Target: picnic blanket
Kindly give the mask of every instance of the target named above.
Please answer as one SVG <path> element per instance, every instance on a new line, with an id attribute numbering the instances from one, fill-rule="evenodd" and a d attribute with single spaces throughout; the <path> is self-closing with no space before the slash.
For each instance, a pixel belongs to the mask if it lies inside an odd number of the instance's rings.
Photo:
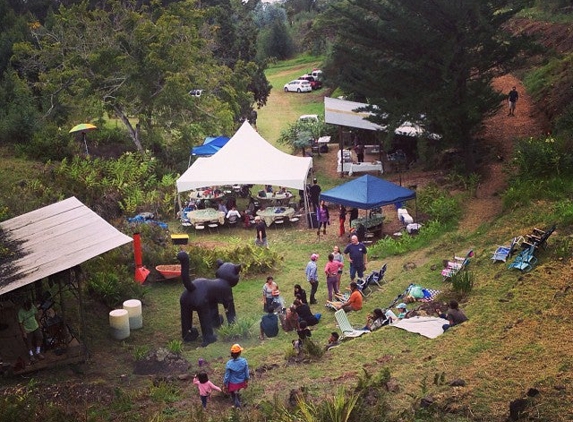
<path id="1" fill-rule="evenodd" d="M 423 302 L 432 302 L 441 292 L 440 290 L 430 289 L 424 289 L 424 291 L 425 297 L 421 299 L 418 299 L 418 301 Z M 428 295 L 425 294 L 428 293 Z"/>
<path id="2" fill-rule="evenodd" d="M 437 317 L 417 316 L 415 317 L 403 319 L 396 323 L 390 325 L 390 326 L 406 330 L 407 331 L 420 334 L 428 338 L 435 338 L 444 333 L 442 327 L 443 325 L 448 323 L 448 321 L 442 318 Z"/>

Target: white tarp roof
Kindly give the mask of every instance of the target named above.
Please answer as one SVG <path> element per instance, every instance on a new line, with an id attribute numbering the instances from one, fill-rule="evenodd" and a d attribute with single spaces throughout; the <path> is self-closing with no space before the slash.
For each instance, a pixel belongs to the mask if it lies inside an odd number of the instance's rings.
<path id="1" fill-rule="evenodd" d="M 258 134 L 246 120 L 236 133 L 218 153 L 210 157 L 198 158 L 195 162 L 176 182 L 177 192 L 183 192 L 207 186 L 215 186 L 239 184 L 267 184 L 301 190 L 305 189 L 307 176 L 312 166 L 312 157 L 297 157 L 283 152 L 274 147 Z"/>
<path id="2" fill-rule="evenodd" d="M 371 112 L 365 111 L 358 112 L 354 110 L 367 107 L 369 104 L 338 99 L 336 98 L 324 97 L 325 117 L 325 123 L 348 127 L 370 130 L 375 130 L 386 131 L 387 126 L 380 126 L 365 119 L 373 115 Z M 424 135 L 426 131 L 420 124 L 404 121 L 402 125 L 395 129 L 395 134 L 416 137 Z M 440 139 L 442 136 L 432 133 L 426 135 L 433 139 Z"/>
<path id="3" fill-rule="evenodd" d="M 76 198 L 72 197 L 59 202 L 33 211 L 0 223 L 0 226 L 10 241 L 21 242 L 20 247 L 25 255 L 12 263 L 15 269 L 15 278 L 11 278 L 11 282 L 6 283 L 0 279 L 0 295 L 1 295 L 56 273 L 66 270 L 122 245 L 132 242 L 132 238 L 120 232 Z"/>
<path id="4" fill-rule="evenodd" d="M 372 112 L 364 111 L 357 112 L 356 110 L 367 106 L 368 104 L 327 97 L 324 97 L 325 117 L 325 123 L 368 130 L 385 130 L 385 127 L 373 123 L 365 119 L 372 116 Z"/>

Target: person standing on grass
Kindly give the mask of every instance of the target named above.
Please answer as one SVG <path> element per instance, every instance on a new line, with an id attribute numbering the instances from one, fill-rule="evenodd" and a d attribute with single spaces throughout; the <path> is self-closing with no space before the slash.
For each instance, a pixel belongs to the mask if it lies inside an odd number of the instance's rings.
<path id="1" fill-rule="evenodd" d="M 316 261 L 318 260 L 319 256 L 318 254 L 314 253 L 310 255 L 310 260 L 307 264 L 305 271 L 306 276 L 307 280 L 311 285 L 310 300 L 310 304 L 316 304 L 317 302 L 315 297 L 318 287 L 318 272 L 317 265 Z"/>
<path id="2" fill-rule="evenodd" d="M 248 382 L 250 378 L 248 363 L 245 358 L 241 357 L 241 353 L 244 349 L 238 344 L 234 344 L 231 348 L 231 357 L 226 365 L 224 378 L 223 382 L 226 390 L 231 396 L 233 400 L 233 406 L 238 409 L 241 408 L 240 394 L 240 390 L 248 387 Z"/>
<path id="3" fill-rule="evenodd" d="M 321 226 L 323 229 L 323 234 L 326 235 L 326 228 L 330 223 L 329 211 L 327 206 L 326 205 L 325 201 L 321 201 L 317 214 L 317 217 L 319 225 L 317 232 L 317 235 L 320 236 L 320 232 Z"/>
<path id="4" fill-rule="evenodd" d="M 334 260 L 334 254 L 332 253 L 328 255 L 328 261 L 325 266 L 324 270 L 326 275 L 328 296 L 328 301 L 332 301 L 333 297 L 333 291 L 336 295 L 339 293 L 338 286 L 338 272 L 344 265 L 340 262 Z"/>
<path id="5" fill-rule="evenodd" d="M 321 189 L 320 184 L 319 186 L 316 178 L 313 179 L 313 184 L 311 185 L 309 189 L 310 199 L 314 210 L 317 215 L 318 219 L 319 204 Z"/>
<path id="6" fill-rule="evenodd" d="M 514 112 L 515 114 L 516 103 L 518 100 L 519 96 L 515 86 L 514 85 L 508 95 L 508 103 L 509 109 L 508 116 L 515 116 Z"/>
<path id="7" fill-rule="evenodd" d="M 35 305 L 33 305 L 31 299 L 26 299 L 17 314 L 22 336 L 29 351 L 29 355 L 30 363 L 35 363 L 37 359 L 43 360 L 44 356 L 41 352 L 41 346 L 43 342 L 43 336 L 39 324 L 37 316 L 38 310 Z"/>
<path id="8" fill-rule="evenodd" d="M 335 245 L 333 248 L 333 252 L 332 252 L 334 260 L 335 261 L 339 262 L 342 264 L 344 264 L 344 256 L 340 251 L 339 247 Z M 336 292 L 340 292 L 340 284 L 341 278 L 343 271 L 343 265 L 341 266 L 340 266 L 337 273 L 337 277 Z"/>
<path id="9" fill-rule="evenodd" d="M 345 233 L 345 227 L 346 215 L 347 213 L 346 208 L 344 205 L 340 205 L 339 210 L 339 236 L 342 237 Z"/>
<path id="10" fill-rule="evenodd" d="M 201 372 L 196 374 L 193 380 L 193 384 L 197 385 L 199 392 L 203 408 L 206 409 L 207 405 L 208 398 L 213 390 L 221 392 L 221 388 L 212 383 L 208 378 L 208 376 L 205 372 Z"/>
<path id="11" fill-rule="evenodd" d="M 357 235 L 351 235 L 351 242 L 345 247 L 344 254 L 349 254 L 350 270 L 350 278 L 353 283 L 357 273 L 360 279 L 363 278 L 367 263 L 367 250 L 366 246 L 359 241 Z"/>

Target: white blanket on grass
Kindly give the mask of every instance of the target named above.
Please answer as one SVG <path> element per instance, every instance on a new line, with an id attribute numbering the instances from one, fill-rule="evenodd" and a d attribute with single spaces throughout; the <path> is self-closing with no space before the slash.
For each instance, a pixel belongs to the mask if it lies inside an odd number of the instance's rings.
<path id="1" fill-rule="evenodd" d="M 435 338 L 444 333 L 442 326 L 448 323 L 448 321 L 442 318 L 437 317 L 417 316 L 411 318 L 403 319 L 398 322 L 390 325 L 394 327 L 403 329 L 407 331 L 420 334 L 428 338 Z"/>

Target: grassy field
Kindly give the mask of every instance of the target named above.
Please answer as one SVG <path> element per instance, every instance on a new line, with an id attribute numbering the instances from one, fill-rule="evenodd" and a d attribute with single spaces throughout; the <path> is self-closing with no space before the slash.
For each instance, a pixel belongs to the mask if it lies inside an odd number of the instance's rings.
<path id="1" fill-rule="evenodd" d="M 250 336 L 239 340 L 255 375 L 244 394 L 244 402 L 251 408 L 264 400 L 286 400 L 291 390 L 305 388 L 312 402 L 318 403 L 333 396 L 338 386 L 353 388 L 364 371 L 375 375 L 387 368 L 399 387 L 389 394 L 390 410 L 378 420 L 392 421 L 433 420 L 414 417 L 422 397 L 432 396 L 436 407 L 447 414 L 440 421 L 506 421 L 510 401 L 524 397 L 529 388 L 539 389 L 540 395 L 530 399 L 530 421 L 572 421 L 573 339 L 571 335 L 571 228 L 559 226 L 559 216 L 549 203 L 532 203 L 529 207 L 505 213 L 492 223 L 473 232 L 443 233 L 418 250 L 401 256 L 370 256 L 368 272 L 388 263 L 386 283 L 367 298 L 363 311 L 348 314 L 354 326 L 364 326 L 367 313 L 376 307 L 386 308 L 411 282 L 442 291 L 441 300 L 446 301 L 455 296 L 440 275 L 443 260 L 473 248 L 475 255 L 469 267 L 475 279 L 474 289 L 460 304 L 471 320 L 432 340 L 391 327 L 348 341 L 327 353 L 318 361 L 294 363 L 286 359 L 296 334 L 281 332 L 277 338 L 258 340 L 258 321 L 262 313 L 261 290 L 267 273 L 242 279 L 234 291 L 237 313 L 240 319 L 252 325 Z M 195 389 L 188 381 L 175 381 L 177 391 L 176 400 L 154 400 L 149 396 L 150 378 L 132 374 L 136 353 L 143 348 L 154 350 L 180 338 L 179 296 L 183 289 L 179 280 L 150 283 L 143 304 L 144 326 L 122 342 L 109 340 L 107 310 L 99 308 L 88 309 L 91 357 L 79 372 L 64 368 L 37 373 L 33 382 L 48 383 L 67 382 L 90 386 L 104 386 L 117 395 L 111 406 L 98 403 L 95 397 L 75 403 L 76 409 L 84 410 L 85 420 L 96 421 L 164 420 L 189 419 L 188 412 L 200 403 Z M 315 230 L 307 230 L 302 224 L 294 228 L 268 229 L 270 248 L 280 254 L 281 260 L 272 273 L 287 302 L 291 302 L 294 283 L 310 290 L 304 276 L 304 269 L 311 253 L 320 253 L 319 269 L 334 245 L 344 246 L 347 240 L 336 237 L 334 225 L 330 227 L 328 235 L 317 239 Z M 307 94 L 284 93 L 281 88 L 284 83 L 320 65 L 320 60 L 307 57 L 297 61 L 277 65 L 269 70 L 269 77 L 274 87 L 268 106 L 260 110 L 258 124 L 262 136 L 274 143 L 283 127 L 301 114 L 321 114 L 323 90 Z M 559 229 L 550 240 L 548 249 L 539 253 L 540 262 L 530 274 L 510 270 L 502 263 L 493 263 L 490 258 L 496 247 L 516 235 L 528 233 L 532 227 L 546 227 L 556 220 Z M 198 359 L 206 360 L 211 380 L 220 385 L 232 340 L 221 340 L 204 348 L 198 348 L 198 343 L 183 344 L 183 355 L 190 363 L 189 374 L 198 371 Z M 216 233 L 190 234 L 192 242 L 206 248 L 227 247 L 253 241 L 254 232 L 237 228 Z M 333 313 L 325 308 L 326 284 L 321 276 L 317 305 L 312 310 L 323 314 L 321 321 L 313 330 L 312 339 L 319 344 L 325 344 L 330 332 L 337 330 Z M 217 395 L 211 401 L 216 413 L 201 420 L 222 420 L 230 405 Z M 315 164 L 319 173 L 325 173 L 326 160 L 317 160 Z M 450 381 L 464 379 L 465 386 L 451 387 Z M 182 231 L 175 221 L 170 221 L 171 231 Z M 350 281 L 346 268 L 343 285 Z M 148 268 L 163 263 L 145 262 Z"/>

